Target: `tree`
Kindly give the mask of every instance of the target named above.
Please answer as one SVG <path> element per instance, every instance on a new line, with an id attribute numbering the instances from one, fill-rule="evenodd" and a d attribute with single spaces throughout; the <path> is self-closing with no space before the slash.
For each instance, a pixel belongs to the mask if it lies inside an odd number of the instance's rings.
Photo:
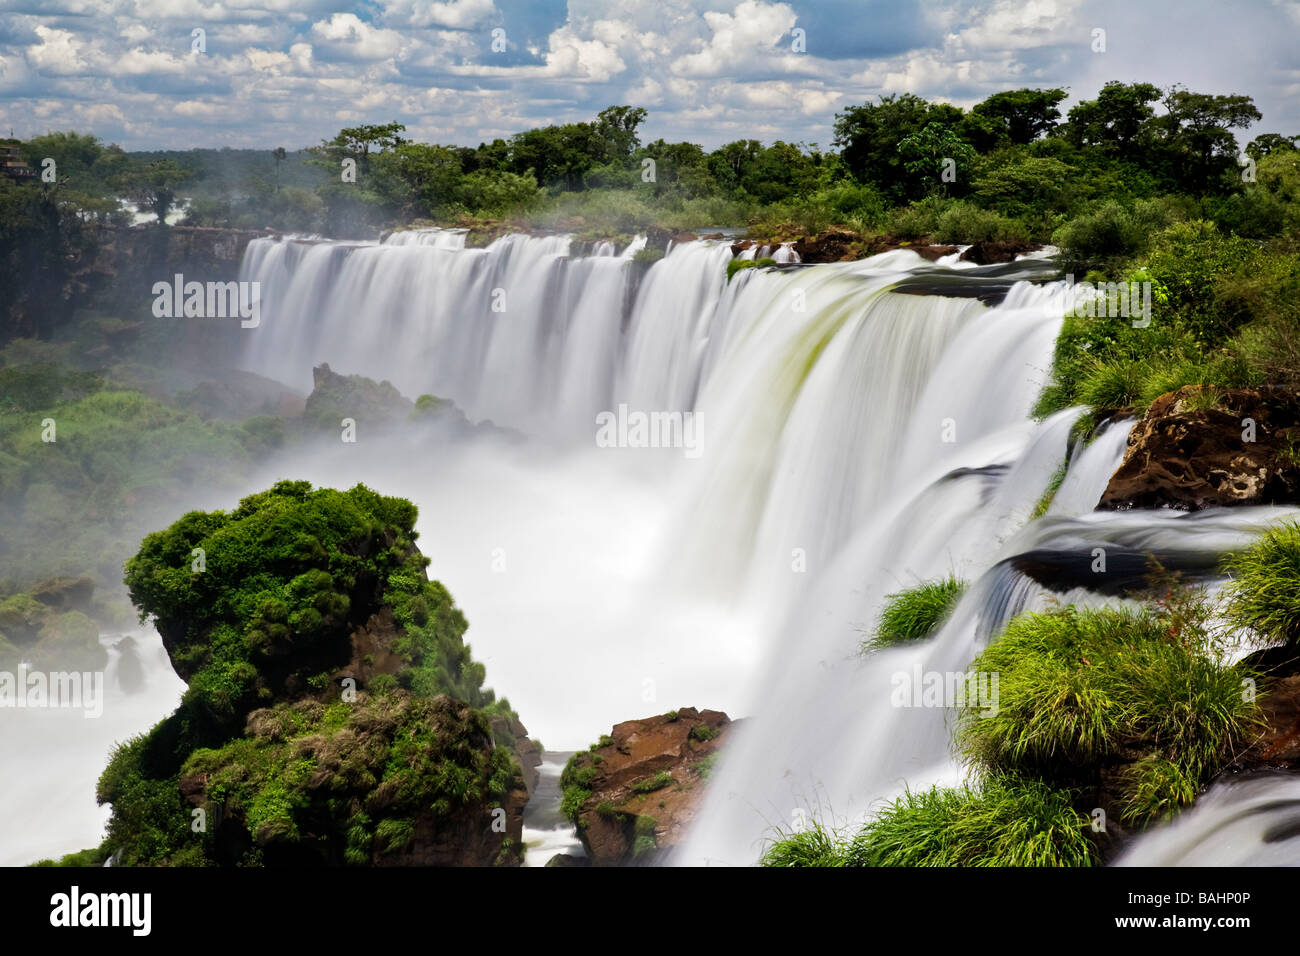
<path id="1" fill-rule="evenodd" d="M 1164 102 L 1167 113 L 1150 121 L 1168 176 L 1189 191 L 1205 193 L 1237 166 L 1237 143 L 1232 129 L 1243 129 L 1263 117 L 1250 96 L 1238 95 L 1218 95 L 1197 93 L 1175 86 L 1167 92 Z"/>
<path id="2" fill-rule="evenodd" d="M 1258 136 L 1245 147 L 1245 152 L 1251 157 L 1257 161 L 1273 153 L 1285 150 L 1295 150 L 1300 149 L 1300 135 L 1287 137 L 1278 134 L 1266 133 Z"/>
<path id="3" fill-rule="evenodd" d="M 636 133 L 637 128 L 646 118 L 647 112 L 644 108 L 625 106 L 612 106 L 603 110 L 598 114 L 595 126 L 597 135 L 605 145 L 605 161 L 627 163 L 639 145 L 639 139 Z"/>
<path id="4" fill-rule="evenodd" d="M 309 148 L 319 158 L 313 162 L 317 165 L 327 165 L 337 169 L 344 158 L 354 158 L 360 171 L 368 172 L 371 153 L 394 149 L 407 141 L 397 134 L 406 131 L 403 124 L 395 122 L 382 125 L 368 125 L 342 129 L 332 140 L 322 141 L 321 146 Z"/>
<path id="5" fill-rule="evenodd" d="M 286 150 L 282 147 L 277 147 L 272 152 L 275 161 L 276 177 L 276 182 L 275 189 L 278 193 L 280 181 L 280 166 L 287 156 Z"/>
<path id="6" fill-rule="evenodd" d="M 1148 83 L 1127 84 L 1113 81 L 1106 83 L 1099 92 L 1097 99 L 1082 101 L 1069 111 L 1062 133 L 1073 145 L 1099 147 L 1117 158 L 1132 158 L 1138 147 L 1140 133 L 1155 114 L 1150 104 L 1159 100 L 1162 95 L 1157 87 Z"/>
<path id="7" fill-rule="evenodd" d="M 142 209 L 148 209 L 156 215 L 159 224 L 165 224 L 167 216 L 175 203 L 177 188 L 195 178 L 196 172 L 171 160 L 160 160 L 145 164 L 133 164 L 116 176 L 116 184 L 120 192 Z"/>
<path id="8" fill-rule="evenodd" d="M 950 161 L 956 164 L 956 168 L 969 170 L 976 156 L 975 150 L 956 133 L 953 128 L 937 121 L 928 123 L 925 127 L 903 139 L 898 146 L 898 153 L 905 169 L 913 181 L 909 191 L 913 193 L 924 192 L 934 193 L 944 191 L 945 181 L 942 177 L 946 164 Z"/>
<path id="9" fill-rule="evenodd" d="M 1026 145 L 1055 127 L 1060 118 L 1058 105 L 1067 95 L 1064 89 L 1052 89 L 1046 90 L 1027 88 L 996 93 L 974 107 L 972 113 L 987 119 L 1013 144 Z"/>
<path id="10" fill-rule="evenodd" d="M 898 150 L 900 143 L 933 122 L 958 130 L 966 117 L 962 110 L 946 104 L 932 104 L 912 93 L 880 96 L 878 103 L 852 107 L 837 115 L 834 127 L 834 145 L 842 147 L 842 160 L 851 173 L 861 181 L 874 183 L 891 199 L 896 201 L 915 197 L 916 180 L 906 169 Z"/>

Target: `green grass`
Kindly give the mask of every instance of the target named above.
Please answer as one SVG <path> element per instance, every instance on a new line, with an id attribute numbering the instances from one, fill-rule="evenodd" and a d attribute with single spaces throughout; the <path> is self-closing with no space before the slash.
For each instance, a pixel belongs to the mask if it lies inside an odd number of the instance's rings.
<path id="1" fill-rule="evenodd" d="M 647 794 L 664 788 L 673 783 L 672 775 L 666 771 L 661 771 L 651 776 L 638 781 L 631 786 L 632 791 L 637 794 Z"/>
<path id="2" fill-rule="evenodd" d="M 859 832 L 846 851 L 846 866 L 1091 866 L 1097 859 L 1096 847 L 1086 835 L 1089 819 L 1072 807 L 1073 794 L 1038 781 L 995 776 L 977 787 L 935 788 L 917 793 L 907 792 Z"/>
<path id="3" fill-rule="evenodd" d="M 1224 589 L 1229 598 L 1228 617 L 1235 626 L 1253 632 L 1262 642 L 1295 645 L 1300 638 L 1300 524 L 1290 522 L 1267 529 L 1252 548 L 1225 559 L 1224 566 L 1231 578 Z"/>
<path id="4" fill-rule="evenodd" d="M 800 832 L 784 832 L 768 846 L 761 859 L 761 865 L 768 867 L 840 867 L 846 865 L 846 844 L 833 832 L 816 820 L 812 820 Z"/>
<path id="5" fill-rule="evenodd" d="M 877 627 L 870 638 L 862 643 L 864 652 L 923 640 L 931 636 L 946 619 L 967 587 L 965 582 L 953 576 L 941 580 L 924 583 L 916 587 L 888 595 Z"/>
<path id="6" fill-rule="evenodd" d="M 780 832 L 763 853 L 762 865 L 775 867 L 960 866 L 1089 866 L 1098 861 L 1096 847 L 1088 837 L 1089 819 L 1073 807 L 1073 792 L 1056 789 L 1041 781 L 994 775 L 977 787 L 939 788 L 905 793 L 850 838 L 812 820 L 801 832 Z"/>
<path id="7" fill-rule="evenodd" d="M 1079 610 L 1071 606 L 1058 611 L 1023 615 L 1010 622 L 1005 633 L 974 660 L 969 669 L 998 675 L 996 714 L 987 715 L 965 710 L 957 715 L 957 745 L 966 756 L 990 771 L 1014 773 L 1083 785 L 1095 780 L 1103 765 L 1156 755 L 1177 768 L 1177 774 L 1129 773 L 1120 789 L 1132 822 L 1140 822 L 1166 806 L 1186 804 L 1194 793 L 1185 782 L 1203 783 L 1227 763 L 1233 744 L 1244 737 L 1258 716 L 1254 702 L 1243 698 L 1243 679 L 1256 676 L 1246 668 L 1223 666 L 1215 659 L 1210 637 L 1174 603 L 1162 610 Z"/>
<path id="8" fill-rule="evenodd" d="M 701 742 L 706 742 L 719 736 L 720 731 L 706 724 L 699 724 L 692 728 L 689 734 L 689 739 Z"/>
<path id="9" fill-rule="evenodd" d="M 1031 520 L 1036 519 L 1047 513 L 1068 472 L 1069 460 L 1068 455 L 1053 474 L 1048 484 L 1030 516 Z"/>

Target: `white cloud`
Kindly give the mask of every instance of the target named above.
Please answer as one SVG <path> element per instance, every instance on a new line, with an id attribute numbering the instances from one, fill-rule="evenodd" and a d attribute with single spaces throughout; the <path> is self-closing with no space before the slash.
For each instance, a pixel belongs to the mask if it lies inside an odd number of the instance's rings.
<path id="1" fill-rule="evenodd" d="M 455 29 L 468 29 L 497 18 L 497 13 L 493 0 L 448 0 L 444 3 L 433 0 L 394 0 L 383 4 L 385 22 L 404 21 L 413 26 L 424 27 L 434 26 Z"/>
<path id="2" fill-rule="evenodd" d="M 39 25 L 34 30 L 41 43 L 28 46 L 26 56 L 29 64 L 39 72 L 57 75 L 68 75 L 82 72 L 87 69 L 88 64 L 81 54 L 82 44 L 77 42 L 72 32 Z"/>
<path id="3" fill-rule="evenodd" d="M 372 26 L 351 13 L 335 13 L 327 20 L 318 21 L 311 26 L 311 34 L 318 45 L 338 55 L 360 60 L 380 60 L 395 57 L 402 49 L 402 35 L 396 31 Z"/>
<path id="4" fill-rule="evenodd" d="M 113 66 L 114 72 L 129 75 L 177 74 L 192 66 L 193 62 L 180 59 L 169 53 L 156 51 L 148 51 L 138 48 L 130 51 L 119 58 Z"/>
<path id="5" fill-rule="evenodd" d="M 778 42 L 789 35 L 797 20 L 794 10 L 785 3 L 766 3 L 761 0 L 742 0 L 731 14 L 709 11 L 702 15 L 712 32 L 712 37 L 699 51 L 679 57 L 672 65 L 674 72 L 691 76 L 718 76 L 736 67 L 752 63 L 755 57 L 767 57 Z"/>

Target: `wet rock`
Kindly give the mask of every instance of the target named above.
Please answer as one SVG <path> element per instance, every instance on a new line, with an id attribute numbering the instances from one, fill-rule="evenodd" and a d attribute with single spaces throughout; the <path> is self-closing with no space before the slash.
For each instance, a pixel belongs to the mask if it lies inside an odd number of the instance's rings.
<path id="1" fill-rule="evenodd" d="M 620 723 L 592 749 L 573 756 L 562 779 L 567 795 L 586 793 L 572 818 L 592 866 L 643 865 L 660 861 L 667 850 L 680 844 L 699 806 L 720 747 L 724 745 L 736 723 L 722 712 L 685 708 L 662 715 Z"/>
<path id="2" fill-rule="evenodd" d="M 1187 386 L 1157 398 L 1130 434 L 1124 460 L 1114 473 L 1098 505 L 1098 511 L 1164 507 L 1192 511 L 1218 506 L 1294 503 L 1300 499 L 1300 401 L 1294 391 L 1282 388 L 1222 389 L 1205 386 Z"/>
<path id="3" fill-rule="evenodd" d="M 960 259 L 981 265 L 1010 262 L 1015 260 L 1018 255 L 1040 249 L 1039 245 L 1026 242 L 989 240 L 974 243 L 961 254 Z"/>

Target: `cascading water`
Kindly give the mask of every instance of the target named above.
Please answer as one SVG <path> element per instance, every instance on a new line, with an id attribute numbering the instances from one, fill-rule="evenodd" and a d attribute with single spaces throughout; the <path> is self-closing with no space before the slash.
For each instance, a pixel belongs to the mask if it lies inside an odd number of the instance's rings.
<path id="1" fill-rule="evenodd" d="M 360 457 L 338 448 L 293 463 L 294 475 L 331 483 L 360 480 L 416 501 L 433 568 L 468 613 L 475 652 L 533 730 L 555 747 L 582 747 L 614 722 L 692 703 L 751 717 L 728 750 L 679 862 L 753 863 L 766 836 L 806 811 L 838 823 L 860 820 L 901 789 L 959 780 L 943 709 L 893 706 L 890 689 L 897 674 L 960 671 L 1011 615 L 1059 600 L 1102 601 L 1077 567 L 1098 540 L 1135 557 L 1153 549 L 1175 565 L 1202 571 L 1279 513 L 1272 508 L 1193 516 L 1091 512 L 1122 454 L 1127 428 L 1117 425 L 1078 449 L 1045 517 L 1031 522 L 1035 506 L 1066 454 L 1077 408 L 1034 424 L 1028 415 L 1046 374 L 1067 298 L 1060 283 L 1031 284 L 1052 267 L 1040 261 L 980 269 L 955 260 L 932 264 L 905 250 L 853 263 L 726 273 L 727 244 L 681 243 L 647 270 L 608 245 L 576 258 L 569 238 L 507 236 L 482 249 L 466 249 L 464 233 L 430 230 L 394 234 L 381 244 L 255 240 L 246 254 L 242 277 L 262 283 L 262 325 L 248 334 L 245 366 L 305 389 L 314 363 L 390 381 L 411 397 L 426 392 L 453 399 L 473 420 L 490 419 L 533 437 L 521 447 L 481 443 Z M 857 648 L 889 592 L 951 573 L 975 582 L 939 634 L 925 645 L 860 655 Z M 596 415 L 620 409 L 697 416 L 699 457 L 674 449 L 596 447 Z M 489 556 L 500 552 L 513 570 L 496 574 Z M 1044 587 L 1040 565 L 1060 575 Z"/>

